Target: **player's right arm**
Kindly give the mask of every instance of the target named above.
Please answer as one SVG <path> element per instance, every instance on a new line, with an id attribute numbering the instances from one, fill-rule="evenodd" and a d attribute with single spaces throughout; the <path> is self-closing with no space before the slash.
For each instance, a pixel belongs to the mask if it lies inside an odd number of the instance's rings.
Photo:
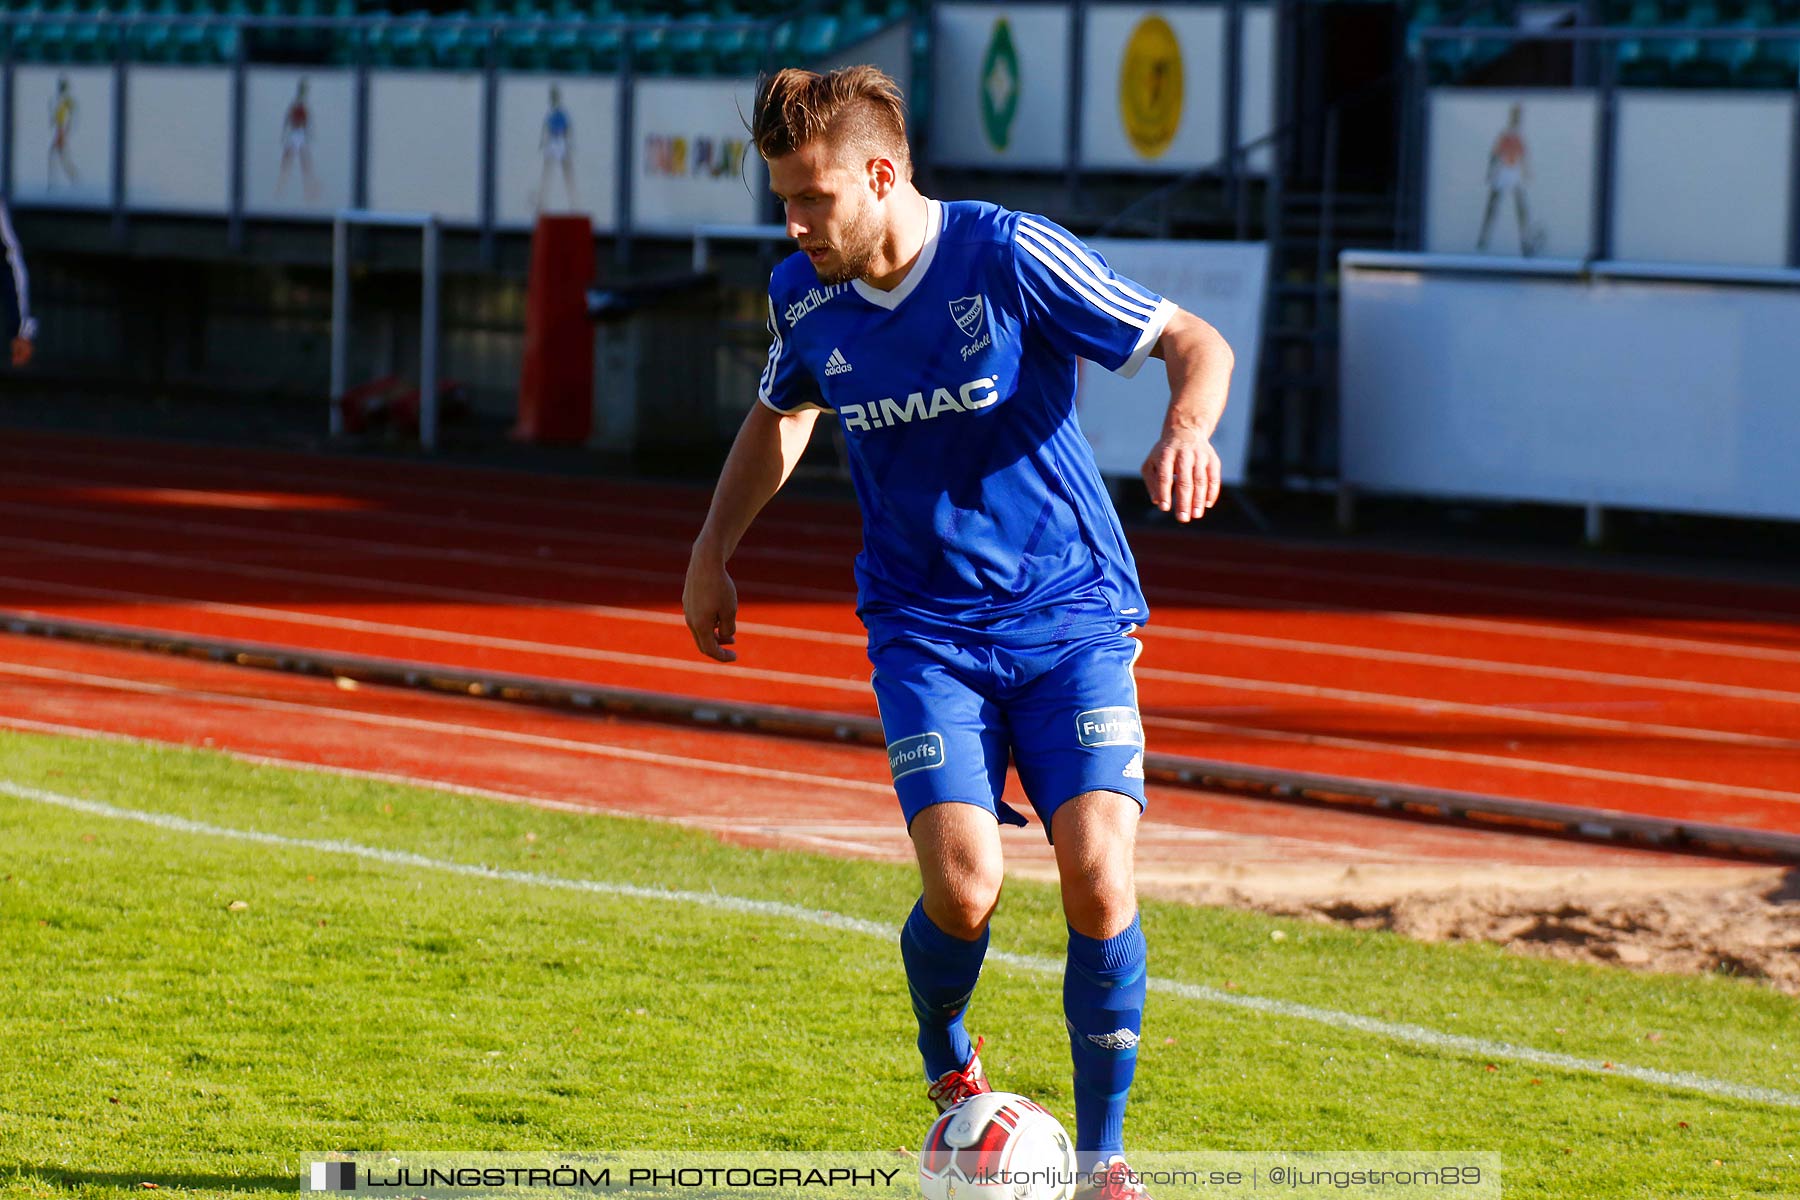
<path id="1" fill-rule="evenodd" d="M 704 526 L 692 549 L 683 592 L 684 617 L 701 653 L 723 662 L 735 662 L 737 655 L 729 646 L 735 641 L 736 591 L 726 565 L 757 514 L 787 480 L 806 447 L 820 410 L 809 407 L 786 415 L 760 403 L 750 411 L 725 462 Z"/>
<path id="2" fill-rule="evenodd" d="M 771 298 L 768 315 L 771 348 L 759 382 L 758 399 L 738 433 L 720 476 L 705 523 L 692 549 L 683 592 L 684 616 L 700 652 L 721 662 L 735 662 L 737 654 L 728 647 L 735 642 L 736 590 L 726 566 L 758 513 L 788 479 L 804 451 L 821 408 L 815 399 L 816 388 L 791 343 L 791 327 L 786 325 Z"/>

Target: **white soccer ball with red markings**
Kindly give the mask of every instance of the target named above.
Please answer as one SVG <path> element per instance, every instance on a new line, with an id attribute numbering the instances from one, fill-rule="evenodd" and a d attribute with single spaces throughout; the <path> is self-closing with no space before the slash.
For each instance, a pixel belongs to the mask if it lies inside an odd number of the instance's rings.
<path id="1" fill-rule="evenodd" d="M 920 1184 L 925 1200 L 1069 1200 L 1075 1189 L 1075 1157 L 1072 1141 L 1056 1117 L 1031 1099 L 1014 1093 L 990 1092 L 971 1097 L 942 1114 L 928 1132 L 920 1156 Z"/>

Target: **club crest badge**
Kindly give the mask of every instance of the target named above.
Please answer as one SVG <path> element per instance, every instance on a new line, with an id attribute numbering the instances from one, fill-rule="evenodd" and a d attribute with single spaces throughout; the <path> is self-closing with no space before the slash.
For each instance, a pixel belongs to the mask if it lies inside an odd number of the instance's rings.
<path id="1" fill-rule="evenodd" d="M 956 323 L 966 337 L 974 338 L 980 333 L 984 322 L 985 308 L 982 296 L 978 295 L 949 300 L 949 309 Z"/>

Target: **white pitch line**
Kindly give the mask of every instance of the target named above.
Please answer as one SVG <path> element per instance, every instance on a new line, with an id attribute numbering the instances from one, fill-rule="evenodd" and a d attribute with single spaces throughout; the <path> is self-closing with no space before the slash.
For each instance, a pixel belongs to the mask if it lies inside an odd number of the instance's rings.
<path id="1" fill-rule="evenodd" d="M 785 920 L 892 940 L 899 935 L 897 926 L 791 904 L 716 893 L 649 887 L 488 867 L 337 840 L 295 838 L 269 832 L 221 826 L 164 813 L 125 808 L 0 780 L 0 792 L 15 798 L 106 819 L 128 821 L 171 832 L 222 838 L 288 849 L 349 856 L 383 864 L 536 887 L 668 904 L 672 903 Z M 1606 1062 L 1499 1041 L 1448 1033 L 1415 1024 L 1380 1020 L 1349 1012 L 1283 1000 L 1235 993 L 1158 977 L 1149 980 L 1150 989 L 1199 1002 L 1234 1007 L 1264 1015 L 1303 1021 L 1467 1057 L 1508 1060 L 1583 1074 L 1630 1079 L 1655 1086 L 1785 1108 L 1800 1108 L 1800 1094 L 1701 1075 Z M 1015 968 L 1061 978 L 1066 964 L 1050 958 L 990 950 L 989 959 Z"/>

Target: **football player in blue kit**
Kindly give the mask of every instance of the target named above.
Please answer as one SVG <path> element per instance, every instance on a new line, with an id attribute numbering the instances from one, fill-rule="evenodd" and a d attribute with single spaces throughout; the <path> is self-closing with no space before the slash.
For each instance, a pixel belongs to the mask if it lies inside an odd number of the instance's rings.
<path id="1" fill-rule="evenodd" d="M 1027 823 L 1002 797 L 1009 756 L 1054 848 L 1069 936 L 1063 1000 L 1073 1059 L 1078 1166 L 1098 1182 L 1084 1191 L 1116 1200 L 1143 1194 L 1122 1156 L 1123 1121 L 1140 1032 L 1147 970 L 1132 873 L 1136 826 L 1145 803 L 1142 731 L 1132 670 L 1148 611 L 1130 551 L 1074 412 L 1078 357 L 1130 377 L 1152 354 L 1164 361 L 1172 394 L 1162 434 L 1143 466 L 1152 501 L 1180 521 L 1198 518 L 1217 500 L 1221 466 L 1209 440 L 1226 402 L 1233 353 L 1212 326 L 1113 271 L 1075 237 L 1049 220 L 983 203 L 930 200 L 913 186 L 902 96 L 891 79 L 871 66 L 819 74 L 790 68 L 760 83 L 752 133 L 799 250 L 774 269 L 769 288 L 770 349 L 758 399 L 734 443 L 690 559 L 683 600 L 687 623 L 702 653 L 734 662 L 737 596 L 726 565 L 752 520 L 790 475 L 822 410 L 840 419 L 865 531 L 855 572 L 893 780 L 919 863 L 923 890 L 900 935 L 930 1097 L 940 1110 L 990 1088 L 964 1023 L 1003 880 L 999 823 Z"/>

